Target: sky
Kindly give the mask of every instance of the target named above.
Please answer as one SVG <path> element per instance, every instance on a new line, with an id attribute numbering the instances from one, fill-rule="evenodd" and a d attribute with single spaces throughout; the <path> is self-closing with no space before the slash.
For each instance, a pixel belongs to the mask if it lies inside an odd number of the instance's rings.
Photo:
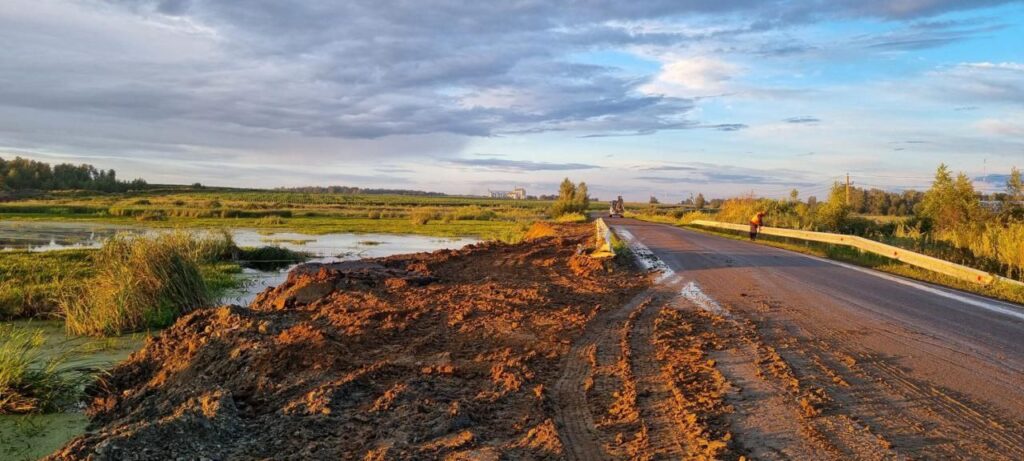
<path id="1" fill-rule="evenodd" d="M 709 198 L 748 194 L 780 198 L 796 187 L 802 196 L 826 196 L 829 185 L 849 173 L 855 185 L 895 190 L 926 187 L 940 161 L 973 177 L 982 191 L 996 190 L 1012 166 L 1024 167 L 1024 2 L 992 0 L 704 0 L 590 1 L 318 0 L 2 0 L 0 10 L 0 157 L 22 156 L 50 162 L 89 163 L 153 182 L 252 187 L 326 185 L 418 189 L 468 195 L 523 186 L 531 194 L 554 193 L 562 177 L 585 182 L 597 198 L 681 200 L 701 192 Z"/>

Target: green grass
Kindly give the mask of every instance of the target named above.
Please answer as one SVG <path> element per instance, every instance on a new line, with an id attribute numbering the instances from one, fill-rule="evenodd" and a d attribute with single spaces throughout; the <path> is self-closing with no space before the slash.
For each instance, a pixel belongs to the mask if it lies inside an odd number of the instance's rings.
<path id="1" fill-rule="evenodd" d="M 266 246 L 255 248 L 240 248 L 238 251 L 238 258 L 241 263 L 246 266 L 262 270 L 270 270 L 282 268 L 300 262 L 304 261 L 309 258 L 309 254 L 293 251 L 286 248 L 274 246 Z"/>
<path id="2" fill-rule="evenodd" d="M 765 235 L 761 235 L 755 243 L 844 262 L 929 283 L 1019 304 L 1024 304 L 1024 288 L 1017 286 L 998 282 L 987 286 L 983 286 L 931 271 L 878 255 L 861 251 L 850 247 L 798 240 Z M 749 240 L 749 236 L 744 233 L 705 228 L 698 226 L 689 225 L 685 227 L 696 231 L 738 240 Z"/>
<path id="3" fill-rule="evenodd" d="M 584 223 L 588 221 L 588 219 L 586 215 L 582 213 L 566 213 L 554 219 L 554 222 L 561 223 Z"/>
<path id="4" fill-rule="evenodd" d="M 91 255 L 95 250 L 81 250 L 76 249 L 46 252 L 10 251 L 0 253 L 0 320 L 6 319 L 32 317 L 49 317 L 56 313 L 58 305 L 57 294 L 66 287 L 77 284 L 93 273 Z"/>
<path id="5" fill-rule="evenodd" d="M 545 219 L 551 201 L 517 201 L 467 197 L 438 197 L 355 194 L 305 193 L 270 191 L 239 191 L 223 190 L 184 192 L 179 189 L 123 194 L 75 194 L 51 193 L 43 198 L 0 204 L 0 219 L 93 222 L 165 228 L 252 228 L 269 231 L 294 231 L 312 234 L 337 233 L 394 233 L 454 237 L 471 236 L 483 239 L 509 239 L 510 232 L 519 227 L 519 223 Z"/>
<path id="6" fill-rule="evenodd" d="M 19 414 L 56 411 L 66 407 L 77 401 L 80 390 L 92 377 L 92 371 L 85 367 L 69 365 L 68 360 L 69 355 L 65 353 L 44 357 L 43 347 L 45 342 L 42 330 L 18 328 L 10 324 L 0 325 L 0 414 Z"/>

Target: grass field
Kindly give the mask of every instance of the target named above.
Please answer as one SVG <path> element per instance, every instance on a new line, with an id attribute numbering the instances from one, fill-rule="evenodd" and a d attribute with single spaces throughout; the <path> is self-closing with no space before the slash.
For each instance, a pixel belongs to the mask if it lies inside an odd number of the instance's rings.
<path id="1" fill-rule="evenodd" d="M 487 239 L 514 241 L 530 222 L 545 218 L 551 201 L 529 200 L 516 201 L 470 197 L 385 195 L 287 192 L 283 191 L 205 190 L 171 189 L 122 194 L 80 193 L 52 193 L 38 198 L 0 204 L 0 219 L 16 220 L 81 221 L 120 224 L 143 224 L 150 227 L 253 228 L 269 231 L 297 231 L 314 234 L 342 232 L 416 234 L 438 236 L 471 236 Z"/>

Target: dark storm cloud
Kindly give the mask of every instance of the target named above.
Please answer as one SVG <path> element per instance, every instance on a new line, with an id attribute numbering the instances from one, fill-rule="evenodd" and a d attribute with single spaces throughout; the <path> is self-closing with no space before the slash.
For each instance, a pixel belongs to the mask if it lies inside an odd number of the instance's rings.
<path id="1" fill-rule="evenodd" d="M 483 169 L 503 171 L 560 171 L 577 170 L 598 169 L 602 167 L 596 165 L 577 163 L 555 163 L 500 159 L 492 158 L 475 158 L 471 159 L 455 159 L 448 162 L 457 165 Z"/>

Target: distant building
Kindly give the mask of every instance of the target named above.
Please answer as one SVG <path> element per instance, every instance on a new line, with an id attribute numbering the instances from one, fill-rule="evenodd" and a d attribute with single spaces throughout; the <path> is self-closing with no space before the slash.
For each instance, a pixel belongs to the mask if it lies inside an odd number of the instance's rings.
<path id="1" fill-rule="evenodd" d="M 526 188 L 518 187 L 510 191 L 489 191 L 490 197 L 493 198 L 509 199 L 518 200 L 524 200 L 528 197 L 525 189 Z"/>

